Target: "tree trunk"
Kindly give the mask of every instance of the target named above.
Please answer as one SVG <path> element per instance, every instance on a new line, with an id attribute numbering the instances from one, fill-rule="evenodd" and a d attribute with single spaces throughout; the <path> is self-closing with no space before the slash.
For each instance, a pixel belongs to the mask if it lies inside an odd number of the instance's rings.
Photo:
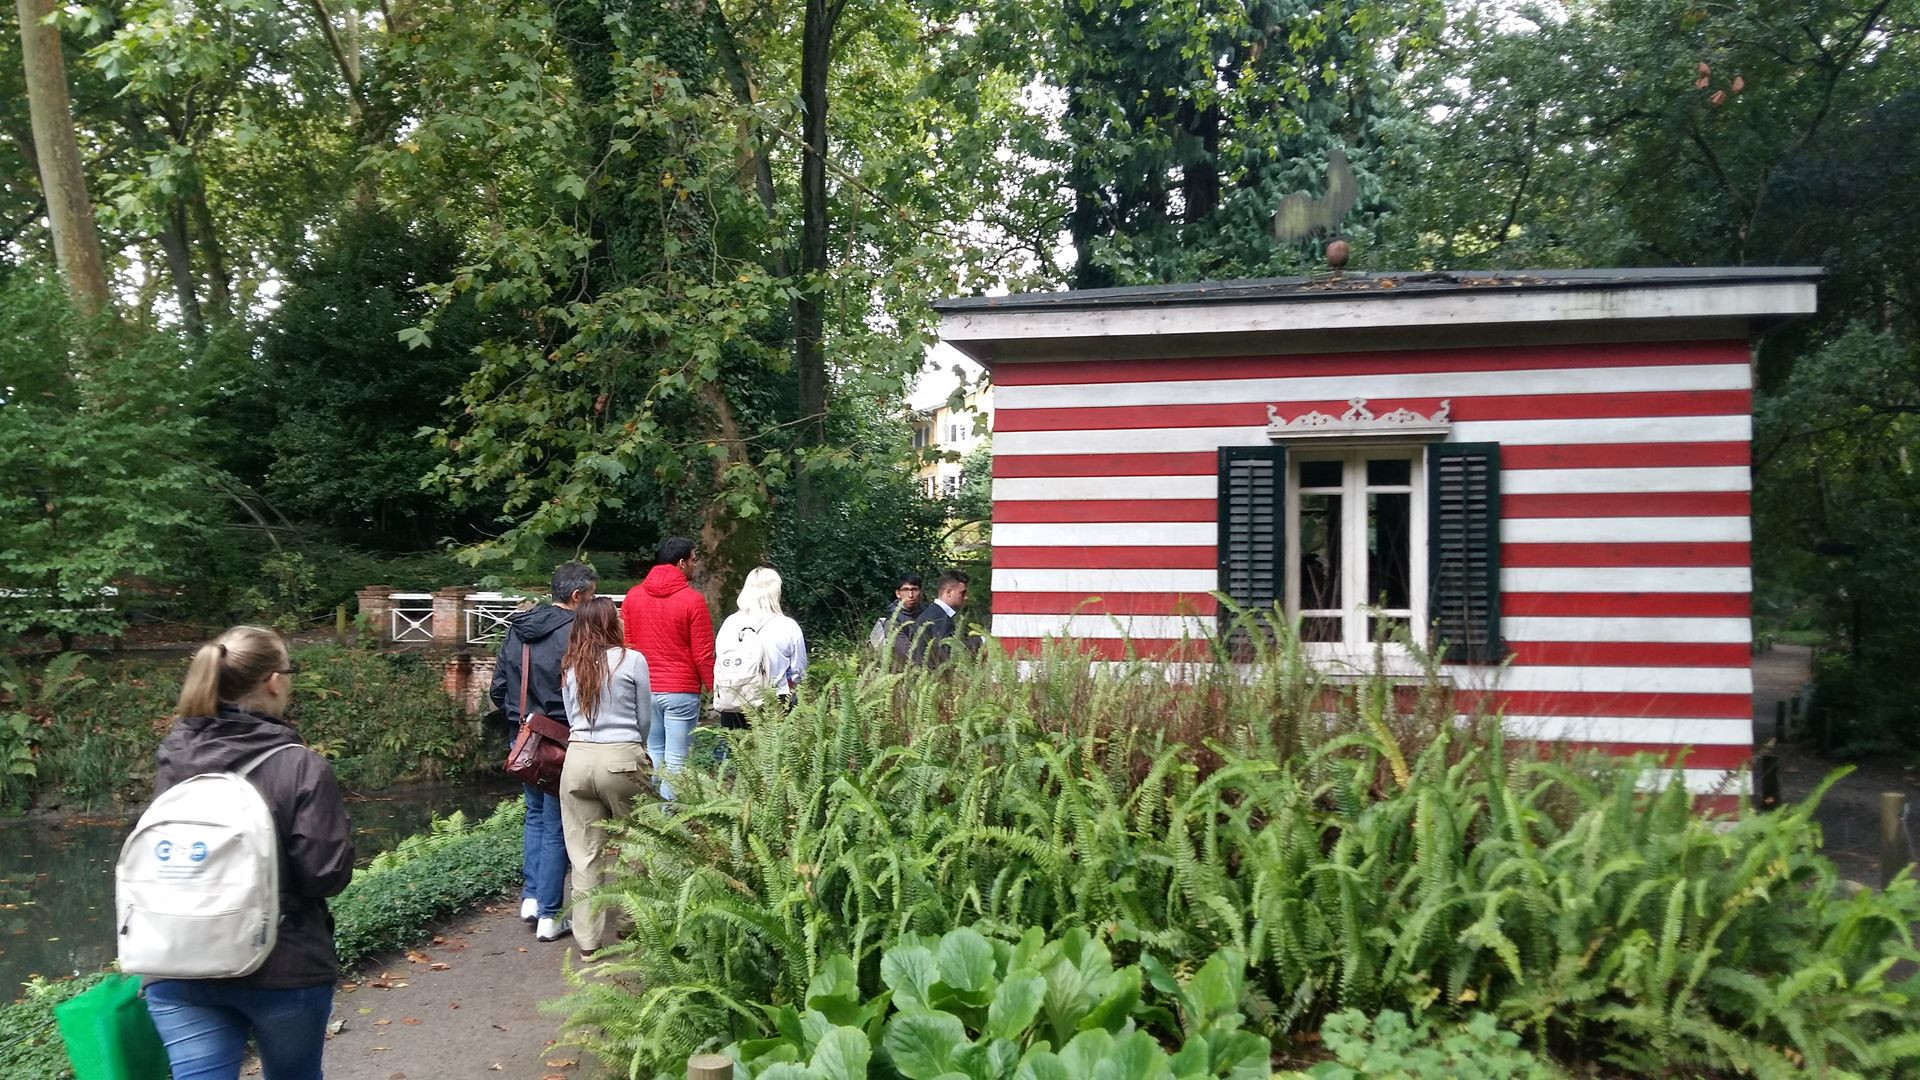
<path id="1" fill-rule="evenodd" d="M 79 152 L 58 29 L 44 21 L 53 10 L 51 0 L 16 0 L 20 29 L 25 80 L 39 170 L 53 236 L 56 261 L 80 310 L 91 317 L 107 309 L 111 303 L 102 249 Z"/>
<path id="2" fill-rule="evenodd" d="M 219 235 L 206 198 L 204 183 L 196 171 L 191 196 L 194 231 L 206 268 L 208 291 L 207 299 L 212 319 L 217 323 L 224 323 L 232 317 L 231 279 L 219 241 Z"/>
<path id="3" fill-rule="evenodd" d="M 819 446 L 825 443 L 826 367 L 824 352 L 824 282 L 828 267 L 828 196 L 826 183 L 828 78 L 834 26 L 841 8 L 840 0 L 807 0 L 803 33 L 801 84 L 804 155 L 801 168 L 802 226 L 799 293 L 795 305 L 795 365 L 798 379 L 801 445 Z M 814 485 L 803 475 L 800 486 L 798 510 L 803 517 L 812 517 L 820 510 Z"/>
<path id="4" fill-rule="evenodd" d="M 175 199 L 169 207 L 158 236 L 181 315 L 183 326 L 192 340 L 199 342 L 205 338 L 205 320 L 197 293 L 197 280 L 194 273 L 188 241 L 186 213 L 183 204 Z"/>

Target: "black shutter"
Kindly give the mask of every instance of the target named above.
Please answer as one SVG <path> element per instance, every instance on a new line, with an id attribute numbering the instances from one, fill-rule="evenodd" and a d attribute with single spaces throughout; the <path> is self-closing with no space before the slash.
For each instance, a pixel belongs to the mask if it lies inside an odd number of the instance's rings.
<path id="1" fill-rule="evenodd" d="M 1218 590 L 1246 611 L 1269 611 L 1284 598 L 1285 580 L 1284 508 L 1286 469 L 1284 448 L 1275 446 L 1220 447 L 1218 469 Z M 1234 617 L 1224 609 L 1220 616 L 1223 631 Z"/>
<path id="2" fill-rule="evenodd" d="M 1443 647 L 1445 661 L 1488 664 L 1501 662 L 1505 651 L 1500 635 L 1499 447 L 1497 443 L 1441 443 L 1428 447 L 1430 585 L 1428 612 L 1436 644 Z"/>

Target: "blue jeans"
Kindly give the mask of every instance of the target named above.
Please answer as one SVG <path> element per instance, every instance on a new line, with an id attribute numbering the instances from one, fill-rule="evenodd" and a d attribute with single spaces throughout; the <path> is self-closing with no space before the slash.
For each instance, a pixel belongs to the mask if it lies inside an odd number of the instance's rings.
<path id="1" fill-rule="evenodd" d="M 334 988 L 331 983 L 301 989 L 260 989 L 224 980 L 158 980 L 145 987 L 146 1004 L 167 1051 L 174 1080 L 237 1080 L 249 1031 L 258 1047 L 264 1080 L 321 1080 L 326 1027 L 331 1011 Z"/>
<path id="2" fill-rule="evenodd" d="M 559 797 L 530 785 L 523 785 L 526 813 L 523 835 L 523 897 L 537 900 L 539 916 L 545 918 L 557 916 L 563 905 L 563 891 L 568 867 Z"/>
<path id="3" fill-rule="evenodd" d="M 675 797 L 665 774 L 680 773 L 688 757 L 692 733 L 699 719 L 700 693 L 652 693 L 653 719 L 648 731 L 648 752 L 660 775 L 658 789 L 662 799 L 670 800 Z"/>

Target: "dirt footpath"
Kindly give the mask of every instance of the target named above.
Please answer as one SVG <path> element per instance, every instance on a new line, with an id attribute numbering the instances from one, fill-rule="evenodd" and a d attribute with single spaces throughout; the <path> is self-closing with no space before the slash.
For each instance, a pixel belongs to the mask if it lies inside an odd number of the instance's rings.
<path id="1" fill-rule="evenodd" d="M 495 1076 L 517 1080 L 582 1080 L 599 1075 L 596 1064 L 577 1050 L 555 1043 L 560 1019 L 538 1012 L 538 1005 L 566 994 L 562 958 L 575 948 L 570 937 L 543 944 L 517 916 L 517 906 L 505 900 L 449 922 L 426 945 L 366 966 L 336 994 L 333 1018 L 345 1027 L 328 1038 L 323 1067 L 328 1080 L 478 1080 Z"/>
<path id="2" fill-rule="evenodd" d="M 1844 876 L 1865 883 L 1878 883 L 1879 868 L 1880 793 L 1892 790 L 1908 794 L 1909 816 L 1920 813 L 1920 769 L 1903 760 L 1869 759 L 1853 763 L 1853 771 L 1830 789 L 1815 813 L 1823 831 L 1823 852 L 1834 861 Z M 1803 694 L 1811 676 L 1811 649 L 1780 644 L 1754 658 L 1754 755 L 1771 753 L 1780 757 L 1783 798 L 1800 800 L 1840 764 L 1823 758 L 1809 737 L 1781 746 L 1772 745 L 1775 729 L 1775 703 Z"/>

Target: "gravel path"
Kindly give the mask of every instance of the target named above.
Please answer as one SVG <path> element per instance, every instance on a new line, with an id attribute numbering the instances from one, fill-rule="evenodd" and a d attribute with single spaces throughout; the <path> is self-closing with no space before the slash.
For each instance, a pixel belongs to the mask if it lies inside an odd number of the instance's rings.
<path id="1" fill-rule="evenodd" d="M 551 943 L 538 942 L 513 905 L 504 900 L 451 921 L 427 945 L 366 966 L 335 995 L 334 1019 L 346 1027 L 329 1038 L 323 1063 L 327 1080 L 483 1080 L 492 1076 L 520 1080 L 584 1080 L 598 1075 L 597 1064 L 575 1049 L 556 1043 L 559 1018 L 538 1012 L 538 1005 L 566 994 L 562 960 L 573 948 L 570 936 Z"/>

